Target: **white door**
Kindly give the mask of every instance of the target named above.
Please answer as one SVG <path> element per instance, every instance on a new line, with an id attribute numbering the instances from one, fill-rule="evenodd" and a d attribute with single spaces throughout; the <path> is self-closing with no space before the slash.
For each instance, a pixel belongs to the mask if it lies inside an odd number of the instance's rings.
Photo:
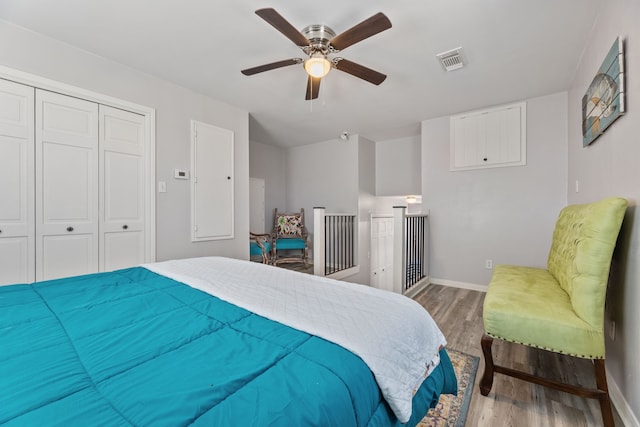
<path id="1" fill-rule="evenodd" d="M 371 224 L 371 286 L 386 290 L 393 291 L 393 217 L 372 217 Z"/>
<path id="2" fill-rule="evenodd" d="M 35 136 L 36 180 L 36 280 L 40 281 L 69 276 L 98 272 L 98 104 L 42 90 L 36 89 L 36 132 Z"/>
<path id="3" fill-rule="evenodd" d="M 108 271 L 135 266 L 145 262 L 145 225 L 144 216 L 145 210 L 144 117 L 137 114 L 101 105 L 99 109 L 100 125 L 99 151 L 100 165 L 99 189 L 100 199 L 100 271 Z"/>
<path id="4" fill-rule="evenodd" d="M 0 285 L 31 282 L 35 280 L 34 221 L 34 88 L 0 79 Z"/>
<path id="5" fill-rule="evenodd" d="M 262 234 L 266 231 L 265 222 L 265 180 L 258 178 L 250 178 L 250 231 L 254 233 Z"/>
<path id="6" fill-rule="evenodd" d="M 232 131 L 192 120 L 192 241 L 230 239 L 234 237 L 234 135 Z"/>

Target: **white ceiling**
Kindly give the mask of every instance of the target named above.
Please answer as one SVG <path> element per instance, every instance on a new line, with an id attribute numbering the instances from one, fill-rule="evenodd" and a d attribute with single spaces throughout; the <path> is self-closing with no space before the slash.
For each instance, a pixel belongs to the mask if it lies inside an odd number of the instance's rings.
<path id="1" fill-rule="evenodd" d="M 312 143 L 337 138 L 342 131 L 360 134 L 376 141 L 418 135 L 421 120 L 567 90 L 602 2 L 595 0 L 406 0 L 385 1 L 309 0 L 233 1 L 198 0 L 0 0 L 0 18 L 210 96 L 250 112 L 250 139 L 285 147 Z M 299 48 L 254 13 L 257 8 L 273 7 L 298 30 L 310 24 L 326 24 L 339 33 L 380 11 L 388 16 L 394 27 L 343 50 L 341 56 L 388 75 L 386 81 L 377 86 L 333 69 L 323 80 L 318 100 L 305 101 L 306 75 L 301 66 L 295 65 L 248 77 L 241 74 L 239 70 L 271 62 L 303 56 Z M 434 55 L 459 46 L 463 46 L 468 66 L 446 74 Z"/>

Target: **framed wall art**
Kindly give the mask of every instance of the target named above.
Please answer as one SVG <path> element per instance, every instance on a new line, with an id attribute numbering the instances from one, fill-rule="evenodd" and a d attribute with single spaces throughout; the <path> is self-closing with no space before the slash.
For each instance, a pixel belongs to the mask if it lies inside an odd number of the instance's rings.
<path id="1" fill-rule="evenodd" d="M 588 88 L 582 99 L 582 121 L 583 147 L 588 146 L 599 136 L 618 118 L 625 113 L 623 40 L 618 36 L 607 54 L 603 62 Z"/>

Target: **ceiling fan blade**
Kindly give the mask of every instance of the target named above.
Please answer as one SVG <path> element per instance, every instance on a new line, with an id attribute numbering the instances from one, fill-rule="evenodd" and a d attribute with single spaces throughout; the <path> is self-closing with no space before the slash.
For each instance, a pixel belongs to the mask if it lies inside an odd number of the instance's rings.
<path id="1" fill-rule="evenodd" d="M 299 58 L 294 58 L 275 62 L 242 70 L 241 69 L 241 73 L 248 76 L 267 71 L 283 67 L 302 63 L 304 61 Z"/>
<path id="2" fill-rule="evenodd" d="M 306 91 L 305 100 L 310 100 L 315 99 L 318 97 L 321 78 L 320 78 L 309 76 L 308 79 L 307 89 Z"/>
<path id="3" fill-rule="evenodd" d="M 380 85 L 386 78 L 386 75 L 351 61 L 344 59 L 340 59 L 336 61 L 334 67 L 339 70 L 347 73 L 376 85 Z"/>
<path id="4" fill-rule="evenodd" d="M 255 13 L 292 41 L 295 44 L 300 47 L 304 47 L 309 46 L 310 42 L 303 34 L 294 27 L 273 8 L 263 8 L 255 11 Z"/>
<path id="5" fill-rule="evenodd" d="M 336 36 L 331 39 L 330 44 L 335 49 L 339 51 L 344 49 L 352 45 L 387 29 L 391 28 L 392 25 L 387 16 L 380 12 Z"/>

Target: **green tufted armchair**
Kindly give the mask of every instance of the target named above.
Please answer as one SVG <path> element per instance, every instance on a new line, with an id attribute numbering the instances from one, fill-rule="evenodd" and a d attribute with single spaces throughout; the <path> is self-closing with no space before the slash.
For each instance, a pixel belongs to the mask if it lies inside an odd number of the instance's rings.
<path id="1" fill-rule="evenodd" d="M 483 319 L 485 331 L 481 344 L 485 360 L 485 370 L 480 382 L 481 395 L 488 395 L 492 387 L 494 373 L 499 373 L 584 397 L 599 399 L 604 425 L 613 427 L 613 417 L 605 373 L 604 306 L 611 259 L 628 202 L 620 198 L 608 198 L 595 203 L 567 206 L 560 213 L 556 223 L 546 269 L 504 265 L 496 266 L 485 299 L 483 309 Z M 521 344 L 567 355 L 593 360 L 597 387 L 593 389 L 566 384 L 494 364 L 491 349 L 494 338 Z"/>

